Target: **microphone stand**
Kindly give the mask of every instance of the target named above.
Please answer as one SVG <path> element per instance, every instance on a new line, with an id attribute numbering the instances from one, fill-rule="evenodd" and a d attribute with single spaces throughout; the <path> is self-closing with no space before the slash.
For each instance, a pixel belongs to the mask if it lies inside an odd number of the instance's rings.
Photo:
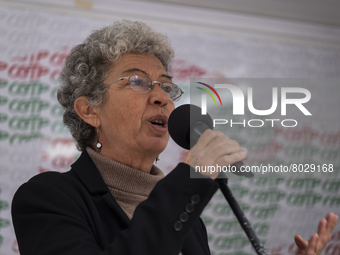
<path id="1" fill-rule="evenodd" d="M 228 179 L 224 173 L 220 172 L 218 177 L 216 180 L 220 187 L 220 189 L 230 206 L 233 212 L 247 236 L 256 252 L 259 255 L 267 255 L 265 249 L 256 235 L 252 228 L 250 224 L 232 193 L 228 186 Z M 206 130 L 210 128 L 203 122 L 197 122 L 190 127 L 190 133 L 188 133 L 189 139 L 192 146 L 197 142 L 199 138 L 204 132 Z M 231 166 L 235 166 L 239 169 L 243 162 L 237 162 Z"/>
<path id="2" fill-rule="evenodd" d="M 256 235 L 251 226 L 248 220 L 241 209 L 239 205 L 228 186 L 228 179 L 224 173 L 220 172 L 218 177 L 214 180 L 219 184 L 220 188 L 220 189 L 230 206 L 234 214 L 238 220 L 241 226 L 246 234 L 252 245 L 258 255 L 267 255 L 265 249 Z M 236 164 L 233 165 L 237 165 L 237 162 Z"/>

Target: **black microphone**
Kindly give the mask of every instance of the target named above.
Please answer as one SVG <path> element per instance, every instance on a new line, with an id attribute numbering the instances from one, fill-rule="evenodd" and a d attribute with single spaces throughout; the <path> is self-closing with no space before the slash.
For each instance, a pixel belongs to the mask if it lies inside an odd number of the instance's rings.
<path id="1" fill-rule="evenodd" d="M 205 115 L 201 115 L 201 108 L 194 105 L 186 104 L 187 105 L 182 105 L 175 109 L 171 114 L 169 118 L 168 124 L 168 128 L 170 135 L 175 142 L 180 146 L 185 149 L 189 150 L 196 144 L 198 140 L 205 130 L 209 129 L 213 129 L 213 123 L 212 119 L 209 114 Z"/>
<path id="2" fill-rule="evenodd" d="M 170 135 L 175 142 L 180 146 L 185 149 L 189 150 L 195 145 L 202 134 L 208 129 L 213 129 L 213 122 L 211 117 L 207 112 L 206 116 L 201 114 L 201 108 L 194 105 L 186 104 L 178 107 L 172 112 L 169 118 L 168 124 L 168 128 Z M 249 172 L 239 172 L 240 167 L 245 164 L 241 161 L 233 164 L 230 166 L 236 166 L 237 170 L 233 173 L 240 176 L 253 177 L 253 173 Z"/>
<path id="3" fill-rule="evenodd" d="M 205 115 L 201 115 L 201 108 L 194 105 L 181 105 L 173 111 L 169 118 L 168 127 L 169 132 L 173 140 L 180 146 L 186 149 L 191 149 L 196 143 L 205 130 L 209 129 L 213 129 L 213 121 L 209 114 Z M 225 197 L 241 226 L 244 230 L 253 247 L 258 255 L 267 255 L 265 248 L 263 246 L 253 230 L 249 222 L 237 202 L 227 184 L 228 180 L 223 172 L 220 172 L 218 177 L 216 180 L 220 187 L 221 191 Z M 243 164 L 243 162 L 237 162 L 231 166 L 237 166 L 237 171 L 233 172 L 234 174 L 252 178 L 253 173 L 242 172 L 238 171 Z"/>

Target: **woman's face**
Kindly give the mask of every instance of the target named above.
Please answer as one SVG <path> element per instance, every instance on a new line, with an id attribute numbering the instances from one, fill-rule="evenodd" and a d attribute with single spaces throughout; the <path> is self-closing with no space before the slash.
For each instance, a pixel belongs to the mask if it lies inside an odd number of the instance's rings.
<path id="1" fill-rule="evenodd" d="M 130 153 L 142 153 L 141 155 L 148 153 L 157 154 L 165 149 L 169 138 L 167 123 L 170 114 L 174 109 L 174 103 L 157 83 L 149 92 L 142 94 L 131 90 L 126 79 L 113 83 L 108 89 L 108 99 L 105 104 L 101 106 L 99 114 L 100 124 L 99 130 L 100 134 L 100 140 L 105 148 L 109 148 L 113 154 L 116 151 Z M 111 71 L 105 81 L 108 85 L 118 79 L 132 75 L 140 75 L 149 77 L 153 81 L 157 81 L 161 82 L 170 81 L 169 77 L 163 66 L 158 58 L 152 55 L 125 53 L 118 61 L 113 64 Z M 163 122 L 163 125 L 155 124 L 157 120 Z"/>

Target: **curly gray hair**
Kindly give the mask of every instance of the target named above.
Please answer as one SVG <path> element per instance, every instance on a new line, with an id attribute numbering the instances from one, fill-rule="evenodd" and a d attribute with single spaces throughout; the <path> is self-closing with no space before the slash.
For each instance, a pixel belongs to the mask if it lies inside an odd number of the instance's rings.
<path id="1" fill-rule="evenodd" d="M 104 104 L 107 98 L 107 91 L 104 87 L 104 81 L 109 71 L 112 66 L 112 62 L 118 61 L 123 53 L 146 53 L 154 55 L 160 60 L 166 71 L 169 71 L 171 61 L 174 55 L 174 51 L 171 47 L 168 37 L 162 34 L 154 32 L 151 28 L 144 23 L 122 20 L 111 25 L 95 31 L 80 44 L 73 48 L 67 58 L 63 69 L 60 76 L 62 84 L 57 93 L 57 97 L 59 102 L 64 108 L 63 122 L 69 129 L 76 142 L 78 150 L 83 151 L 88 146 L 92 147 L 96 134 L 95 128 L 82 120 L 74 110 L 74 103 L 77 98 L 84 95 L 91 105 L 98 106 Z"/>

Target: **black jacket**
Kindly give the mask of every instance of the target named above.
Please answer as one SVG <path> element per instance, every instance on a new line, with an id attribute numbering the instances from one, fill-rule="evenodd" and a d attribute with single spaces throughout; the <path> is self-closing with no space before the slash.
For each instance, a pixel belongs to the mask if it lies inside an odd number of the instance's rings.
<path id="1" fill-rule="evenodd" d="M 37 175 L 19 188 L 14 197 L 12 205 L 12 217 L 21 255 L 98 255 L 103 254 L 119 255 L 123 254 L 136 255 L 146 255 L 157 254 L 178 255 L 181 250 L 184 255 L 205 255 L 210 254 L 205 227 L 199 216 L 219 186 L 210 179 L 206 178 L 195 179 L 189 178 L 189 173 L 201 175 L 193 171 L 195 170 L 182 162 L 169 174 L 157 183 L 147 200 L 139 204 L 135 211 L 133 218 L 129 220 L 108 189 L 91 159 L 85 150 L 73 165 L 71 170 L 65 173 L 49 172 Z"/>

